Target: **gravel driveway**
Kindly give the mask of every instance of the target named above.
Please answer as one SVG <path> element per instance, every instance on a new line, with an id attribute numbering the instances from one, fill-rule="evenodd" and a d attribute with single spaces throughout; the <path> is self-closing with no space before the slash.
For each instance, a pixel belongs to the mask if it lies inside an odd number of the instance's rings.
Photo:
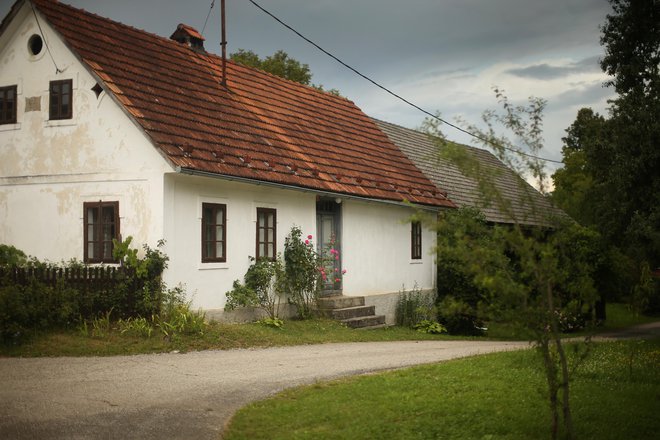
<path id="1" fill-rule="evenodd" d="M 0 358 L 0 439 L 219 439 L 224 425 L 235 411 L 249 402 L 261 399 L 286 388 L 344 376 L 435 362 L 477 354 L 529 347 L 526 342 L 460 341 L 407 341 L 401 342 L 328 344 L 262 349 L 196 352 L 192 353 L 79 358 Z"/>

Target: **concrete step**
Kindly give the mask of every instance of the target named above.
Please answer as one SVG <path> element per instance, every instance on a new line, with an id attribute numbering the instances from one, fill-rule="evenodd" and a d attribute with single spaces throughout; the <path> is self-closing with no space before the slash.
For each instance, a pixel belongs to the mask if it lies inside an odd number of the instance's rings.
<path id="1" fill-rule="evenodd" d="M 319 309 L 322 315 L 326 317 L 338 320 L 345 320 L 345 319 L 375 315 L 375 306 L 361 306 L 344 308 L 332 309 Z"/>
<path id="2" fill-rule="evenodd" d="M 375 325 L 366 327 L 355 328 L 355 330 L 365 330 L 365 331 L 378 329 L 391 327 L 387 324 L 377 324 L 379 325 Z"/>
<path id="3" fill-rule="evenodd" d="M 365 328 L 384 325 L 385 323 L 385 315 L 374 315 L 372 316 L 368 316 L 351 318 L 347 319 L 341 321 L 349 327 L 354 328 Z"/>
<path id="4" fill-rule="evenodd" d="M 320 310 L 349 308 L 353 307 L 364 306 L 365 302 L 364 297 L 335 296 L 330 296 L 328 297 L 322 297 L 318 299 L 318 306 Z"/>

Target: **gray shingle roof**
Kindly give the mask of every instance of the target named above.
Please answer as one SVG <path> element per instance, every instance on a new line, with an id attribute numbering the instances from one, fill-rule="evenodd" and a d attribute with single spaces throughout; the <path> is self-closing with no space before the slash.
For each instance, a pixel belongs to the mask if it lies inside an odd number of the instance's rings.
<path id="1" fill-rule="evenodd" d="M 501 208 L 501 202 L 489 202 L 483 197 L 477 180 L 462 173 L 456 164 L 438 156 L 438 147 L 426 133 L 378 120 L 374 120 L 378 126 L 413 162 L 437 187 L 448 193 L 448 198 L 460 207 L 467 206 L 479 208 L 490 223 L 519 223 L 525 225 L 549 225 L 551 217 L 566 217 L 565 213 L 551 204 L 549 200 L 487 150 L 463 145 L 459 145 L 468 155 L 476 160 L 481 170 L 492 172 L 494 185 L 504 204 L 510 204 L 510 209 Z"/>

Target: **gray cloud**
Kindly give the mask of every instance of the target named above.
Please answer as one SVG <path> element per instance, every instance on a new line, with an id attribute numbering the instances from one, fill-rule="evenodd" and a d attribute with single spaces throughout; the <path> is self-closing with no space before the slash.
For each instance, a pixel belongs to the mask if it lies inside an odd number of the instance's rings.
<path id="1" fill-rule="evenodd" d="M 564 91 L 551 100 L 549 107 L 550 110 L 565 108 L 573 106 L 582 106 L 587 107 L 601 102 L 607 99 L 614 97 L 614 92 L 612 88 L 604 87 L 603 83 L 598 81 L 592 81 L 594 82 L 576 84 L 574 87 Z"/>
<path id="2" fill-rule="evenodd" d="M 523 68 L 511 69 L 506 72 L 515 76 L 540 80 L 552 80 L 568 76 L 573 74 L 593 72 L 601 71 L 598 62 L 598 57 L 595 56 L 586 58 L 577 62 L 571 63 L 561 66 L 552 66 L 546 63 L 533 65 Z"/>

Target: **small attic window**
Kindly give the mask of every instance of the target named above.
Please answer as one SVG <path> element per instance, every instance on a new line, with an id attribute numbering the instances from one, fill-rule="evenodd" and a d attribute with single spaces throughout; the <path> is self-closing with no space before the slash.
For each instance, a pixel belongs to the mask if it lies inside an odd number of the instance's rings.
<path id="1" fill-rule="evenodd" d="M 28 49 L 31 55 L 35 56 L 40 54 L 43 48 L 43 41 L 40 35 L 34 34 L 29 38 L 28 43 Z"/>

